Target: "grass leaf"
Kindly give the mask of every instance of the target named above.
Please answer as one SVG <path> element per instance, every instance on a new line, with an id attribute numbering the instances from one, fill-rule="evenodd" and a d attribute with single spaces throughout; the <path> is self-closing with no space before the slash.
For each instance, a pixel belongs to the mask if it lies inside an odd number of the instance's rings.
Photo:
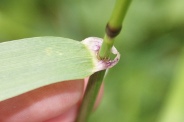
<path id="1" fill-rule="evenodd" d="M 13 97 L 31 90 L 50 84 L 62 81 L 76 79 L 81 79 L 86 77 L 94 73 L 95 64 L 94 57 L 88 48 L 82 43 L 74 40 L 58 37 L 35 37 L 33 38 L 29 38 L 11 41 L 0 43 L 0 101 Z"/>

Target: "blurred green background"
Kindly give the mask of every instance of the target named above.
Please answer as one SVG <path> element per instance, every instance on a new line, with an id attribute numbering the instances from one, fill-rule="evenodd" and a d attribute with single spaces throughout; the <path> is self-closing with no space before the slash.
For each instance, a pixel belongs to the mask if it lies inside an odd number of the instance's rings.
<path id="1" fill-rule="evenodd" d="M 90 118 L 90 122 L 184 122 L 184 52 L 182 48 L 184 48 L 184 0 L 133 0 L 125 19 L 122 31 L 116 40 L 115 45 L 121 54 L 121 60 L 114 68 L 110 69 L 105 80 L 105 92 L 103 100 L 96 112 L 94 112 Z M 111 14 L 115 0 L 32 0 L 0 0 L 0 42 L 36 36 L 60 36 L 70 38 L 77 40 L 82 40 L 87 37 L 92 36 L 103 37 L 106 24 Z"/>

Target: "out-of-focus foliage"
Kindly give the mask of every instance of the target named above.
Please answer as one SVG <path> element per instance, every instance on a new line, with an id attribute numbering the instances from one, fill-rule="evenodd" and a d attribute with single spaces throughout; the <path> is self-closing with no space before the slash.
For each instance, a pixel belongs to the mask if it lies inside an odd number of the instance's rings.
<path id="1" fill-rule="evenodd" d="M 182 66 L 184 65 L 180 55 L 184 55 L 181 51 L 183 47 L 184 37 L 184 0 L 133 0 L 124 22 L 122 31 L 116 40 L 115 44 L 121 53 L 122 54 L 120 62 L 117 66 L 110 70 L 105 80 L 105 93 L 104 98 L 98 110 L 90 117 L 90 122 L 166 122 L 169 117 L 174 118 L 176 113 L 179 117 L 177 122 L 184 122 L 182 116 L 184 101 L 183 97 L 184 87 L 183 82 L 184 82 Z M 77 0 L 22 0 L 0 0 L 0 41 L 13 40 L 28 37 L 49 35 L 50 36 L 60 36 L 81 40 L 89 36 L 94 36 L 103 37 L 106 23 L 110 16 L 115 0 Z"/>

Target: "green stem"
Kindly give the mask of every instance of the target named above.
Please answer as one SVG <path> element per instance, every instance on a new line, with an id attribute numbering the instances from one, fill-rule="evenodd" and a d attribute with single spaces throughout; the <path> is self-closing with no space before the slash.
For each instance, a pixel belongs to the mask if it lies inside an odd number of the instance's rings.
<path id="1" fill-rule="evenodd" d="M 99 52 L 99 56 L 97 57 L 100 57 L 102 59 L 108 59 L 109 56 L 111 52 L 111 49 L 114 43 L 114 39 L 110 38 L 107 34 L 105 34 L 102 45 Z"/>
<path id="2" fill-rule="evenodd" d="M 121 27 L 123 21 L 127 11 L 130 3 L 132 1 L 130 0 L 117 0 L 115 5 L 110 19 L 109 24 L 110 27 L 117 28 Z"/>
<path id="3" fill-rule="evenodd" d="M 106 27 L 106 34 L 105 34 L 103 42 L 99 52 L 99 56 L 98 57 L 102 60 L 108 59 L 111 52 L 111 49 L 114 43 L 114 38 L 118 35 L 121 30 L 122 23 L 131 0 L 117 0 L 115 5 L 114 10 L 108 23 Z M 79 113 L 75 122 L 87 122 L 87 120 L 93 108 L 97 95 L 103 80 L 105 72 L 105 70 L 97 72 L 90 76 L 86 90 L 82 103 L 80 108 Z"/>
<path id="4" fill-rule="evenodd" d="M 114 7 L 112 14 L 108 23 L 107 22 L 106 30 L 106 34 L 105 34 L 103 43 L 99 52 L 99 57 L 102 59 L 108 58 L 110 54 L 111 49 L 114 43 L 114 38 L 118 35 L 121 30 L 122 26 L 122 23 L 123 21 L 128 8 L 131 1 L 132 0 L 117 0 Z"/>
<path id="5" fill-rule="evenodd" d="M 96 96 L 98 93 L 100 87 L 103 80 L 104 74 L 105 74 L 105 70 L 103 71 L 101 71 L 97 72 L 90 76 L 86 90 L 85 94 L 84 95 L 84 99 L 82 104 L 81 105 L 81 109 L 79 111 L 79 115 L 77 117 L 76 122 L 88 122 L 85 120 L 87 120 L 93 108 L 93 106 L 95 102 Z"/>

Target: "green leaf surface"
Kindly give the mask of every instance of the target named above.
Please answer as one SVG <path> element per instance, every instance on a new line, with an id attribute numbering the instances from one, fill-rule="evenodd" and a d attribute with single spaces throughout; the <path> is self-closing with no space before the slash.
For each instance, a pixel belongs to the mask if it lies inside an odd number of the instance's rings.
<path id="1" fill-rule="evenodd" d="M 74 40 L 58 37 L 36 37 L 32 38 L 29 38 L 0 43 L 0 101 L 13 97 L 34 89 L 50 84 L 62 81 L 70 80 L 75 79 L 81 79 L 86 77 L 94 73 L 95 64 L 94 57 L 91 53 L 89 49 L 82 43 Z"/>
<path id="2" fill-rule="evenodd" d="M 174 82 L 172 82 L 170 93 L 168 94 L 168 98 L 164 107 L 161 114 L 161 117 L 160 117 L 158 122 L 184 122 L 184 94 L 183 96 L 184 90 L 184 49 L 183 52 L 181 54 L 181 58 L 179 60 L 176 73 L 176 78 L 175 76 Z"/>

